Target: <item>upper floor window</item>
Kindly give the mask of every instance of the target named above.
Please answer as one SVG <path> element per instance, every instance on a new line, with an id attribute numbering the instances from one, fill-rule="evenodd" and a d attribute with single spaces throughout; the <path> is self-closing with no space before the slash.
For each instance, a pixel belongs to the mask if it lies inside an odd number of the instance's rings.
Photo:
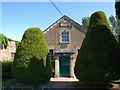
<path id="1" fill-rule="evenodd" d="M 70 39 L 69 36 L 70 38 L 69 32 L 68 31 L 64 31 L 62 32 L 61 33 L 61 43 L 69 43 Z"/>

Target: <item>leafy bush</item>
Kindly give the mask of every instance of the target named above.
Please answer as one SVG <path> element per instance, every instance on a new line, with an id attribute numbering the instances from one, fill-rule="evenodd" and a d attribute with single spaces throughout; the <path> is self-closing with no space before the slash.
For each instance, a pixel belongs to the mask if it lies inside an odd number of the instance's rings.
<path id="1" fill-rule="evenodd" d="M 30 29 L 26 30 L 21 41 L 18 46 L 13 63 L 13 72 L 14 78 L 18 81 L 22 83 L 28 83 L 32 84 L 43 83 L 49 81 L 49 80 L 51 76 L 51 65 L 49 59 L 49 50 L 45 41 L 44 38 L 42 31 L 38 28 L 28 28 Z"/>
<path id="2" fill-rule="evenodd" d="M 89 30 L 88 31 L 81 47 L 77 57 L 75 69 L 75 73 L 78 79 L 83 82 L 90 84 L 102 84 L 110 82 L 115 79 L 118 79 L 117 72 L 118 71 L 117 66 L 120 65 L 119 62 L 120 62 L 119 57 L 120 53 L 119 52 L 119 47 L 116 40 L 115 39 L 111 31 L 112 31 L 109 23 L 104 12 L 100 11 L 93 13 L 90 18 Z"/>
<path id="3" fill-rule="evenodd" d="M 8 38 L 2 34 L 0 34 L 0 48 L 7 48 L 8 44 Z"/>
<path id="4" fill-rule="evenodd" d="M 12 79 L 12 71 L 11 68 L 12 70 L 11 66 L 12 68 L 12 63 L 14 62 L 10 61 L 3 61 L 2 64 L 2 76 L 3 80 L 10 79 Z"/>

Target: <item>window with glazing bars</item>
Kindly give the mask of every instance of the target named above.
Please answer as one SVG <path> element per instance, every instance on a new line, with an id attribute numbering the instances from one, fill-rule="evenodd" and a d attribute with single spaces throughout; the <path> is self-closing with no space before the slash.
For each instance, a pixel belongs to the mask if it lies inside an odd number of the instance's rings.
<path id="1" fill-rule="evenodd" d="M 61 34 L 61 42 L 64 43 L 69 43 L 69 32 L 67 31 L 63 31 Z"/>

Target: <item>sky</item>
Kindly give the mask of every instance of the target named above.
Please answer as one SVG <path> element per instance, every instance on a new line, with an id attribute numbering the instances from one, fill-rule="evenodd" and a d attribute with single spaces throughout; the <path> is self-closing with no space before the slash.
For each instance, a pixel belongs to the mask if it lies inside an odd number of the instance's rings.
<path id="1" fill-rule="evenodd" d="M 62 17 L 60 14 L 50 2 L 2 2 L 1 6 L 2 4 L 2 31 L 0 31 L 0 33 L 2 33 L 6 36 L 14 40 L 20 41 L 21 40 L 23 35 L 25 31 L 26 30 L 31 27 L 37 27 L 41 29 L 43 31 L 52 24 L 60 18 Z M 115 6 L 114 8 L 115 3 L 113 2 L 54 2 L 55 4 L 60 10 L 63 14 L 64 15 L 66 15 L 80 24 L 83 17 L 89 16 L 93 13 L 100 10 L 104 11 L 106 13 L 107 17 L 111 15 L 115 15 Z"/>

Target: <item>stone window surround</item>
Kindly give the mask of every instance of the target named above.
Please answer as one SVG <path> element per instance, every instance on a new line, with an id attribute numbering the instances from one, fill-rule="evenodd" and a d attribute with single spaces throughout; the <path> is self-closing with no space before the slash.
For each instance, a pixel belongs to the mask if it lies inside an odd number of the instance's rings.
<path id="1" fill-rule="evenodd" d="M 71 41 L 70 36 L 71 38 L 71 34 L 69 29 L 65 28 L 64 29 L 60 31 L 60 43 L 67 44 L 69 44 Z M 69 32 L 69 41 L 63 42 L 62 39 L 62 32 Z"/>

